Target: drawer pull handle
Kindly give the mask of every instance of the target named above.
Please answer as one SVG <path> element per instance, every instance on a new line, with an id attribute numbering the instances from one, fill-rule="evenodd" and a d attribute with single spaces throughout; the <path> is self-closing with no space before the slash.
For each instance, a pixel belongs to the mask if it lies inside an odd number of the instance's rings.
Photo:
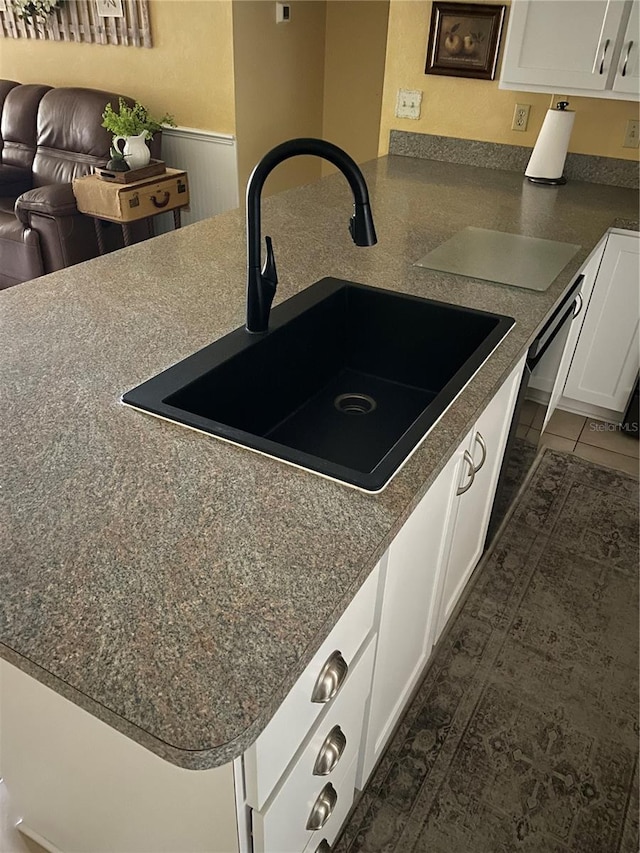
<path id="1" fill-rule="evenodd" d="M 479 472 L 484 465 L 486 461 L 487 455 L 487 449 L 486 444 L 483 437 L 480 432 L 476 432 L 475 440 L 480 446 L 482 453 L 482 457 L 480 462 L 478 466 L 474 468 L 474 476 Z"/>
<path id="2" fill-rule="evenodd" d="M 151 200 L 153 204 L 157 208 L 164 208 L 168 203 L 170 199 L 170 194 L 168 191 L 164 191 L 161 199 L 157 198 L 155 194 L 151 196 Z"/>
<path id="3" fill-rule="evenodd" d="M 323 839 L 318 846 L 315 851 L 315 853 L 331 853 L 331 848 L 327 840 Z"/>
<path id="4" fill-rule="evenodd" d="M 604 70 L 604 64 L 608 48 L 610 43 L 610 39 L 606 39 L 604 44 L 603 49 L 601 60 L 599 68 L 599 75 L 602 75 Z"/>
<path id="5" fill-rule="evenodd" d="M 460 496 L 470 489 L 473 483 L 475 476 L 476 471 L 473 459 L 470 454 L 468 450 L 465 450 L 463 456 L 464 461 L 466 461 L 469 467 L 470 477 L 469 482 L 464 486 L 459 486 L 456 492 L 456 496 Z"/>
<path id="6" fill-rule="evenodd" d="M 627 49 L 626 55 L 624 60 L 623 67 L 621 72 L 621 76 L 624 77 L 626 76 L 627 66 L 630 55 L 630 53 L 634 43 L 633 40 L 630 40 Z"/>
<path id="7" fill-rule="evenodd" d="M 307 830 L 313 831 L 321 829 L 325 824 L 331 815 L 337 802 L 338 796 L 336 791 L 331 783 L 327 783 L 318 796 L 312 808 L 306 827 Z"/>
<path id="8" fill-rule="evenodd" d="M 343 753 L 347 743 L 346 737 L 337 724 L 328 734 L 318 754 L 313 771 L 313 775 L 320 776 L 325 776 L 331 773 L 338 763 Z"/>
<path id="9" fill-rule="evenodd" d="M 335 650 L 325 663 L 316 681 L 311 697 L 311 701 L 315 703 L 327 703 L 335 696 L 345 680 L 348 670 L 348 665 L 342 656 L 339 650 Z"/>

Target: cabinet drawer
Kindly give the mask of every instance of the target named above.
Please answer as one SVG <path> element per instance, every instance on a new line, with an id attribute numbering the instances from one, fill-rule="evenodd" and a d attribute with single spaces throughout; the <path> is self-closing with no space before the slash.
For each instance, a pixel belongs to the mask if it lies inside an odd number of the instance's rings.
<path id="1" fill-rule="evenodd" d="M 304 849 L 304 853 L 325 853 L 326 844 L 332 845 L 338 836 L 354 802 L 356 772 L 358 763 L 355 758 L 339 784 L 340 790 L 335 808 L 329 820 L 322 829 L 315 832 Z M 321 846 L 323 841 L 326 842 L 325 847 Z"/>
<path id="2" fill-rule="evenodd" d="M 274 798 L 264 810 L 253 812 L 254 853 L 302 853 L 314 835 L 318 834 L 318 843 L 325 837 L 335 837 L 342 821 L 353 801 L 356 767 L 362 736 L 362 726 L 365 704 L 369 694 L 373 665 L 375 638 L 371 638 L 356 662 L 344 687 L 310 734 L 297 760 L 286 775 Z M 319 815 L 325 807 L 331 813 L 322 826 L 308 826 L 315 809 Z M 318 798 L 324 795 L 326 801 L 325 806 L 318 804 Z M 324 762 L 328 754 L 334 761 Z M 318 763 L 326 765 L 318 768 Z"/>
<path id="3" fill-rule="evenodd" d="M 255 809 L 262 809 L 283 773 L 320 714 L 333 704 L 349 684 L 353 673 L 349 670 L 341 683 L 336 698 L 325 702 L 312 701 L 314 688 L 323 669 L 335 653 L 339 652 L 345 663 L 350 667 L 372 627 L 378 586 L 379 566 L 376 566 L 345 612 L 296 683 L 266 728 L 244 755 L 247 803 Z"/>

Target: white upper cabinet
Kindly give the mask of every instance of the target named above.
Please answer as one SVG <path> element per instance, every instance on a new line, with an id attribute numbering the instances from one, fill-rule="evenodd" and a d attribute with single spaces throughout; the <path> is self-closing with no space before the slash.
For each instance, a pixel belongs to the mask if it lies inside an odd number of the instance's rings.
<path id="1" fill-rule="evenodd" d="M 500 79 L 500 88 L 531 91 L 624 99 L 638 99 L 638 0 L 519 0 L 513 0 Z"/>
<path id="2" fill-rule="evenodd" d="M 636 0 L 632 7 L 617 64 L 613 87 L 614 92 L 637 96 L 640 89 L 640 3 Z"/>

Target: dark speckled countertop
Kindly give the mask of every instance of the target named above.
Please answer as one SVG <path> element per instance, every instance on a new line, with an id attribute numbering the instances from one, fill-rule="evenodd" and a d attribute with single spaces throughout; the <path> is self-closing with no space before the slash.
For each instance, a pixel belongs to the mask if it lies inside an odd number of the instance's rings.
<path id="1" fill-rule="evenodd" d="M 443 465 L 516 362 L 595 244 L 611 226 L 638 227 L 637 191 L 577 182 L 558 188 L 531 186 L 517 173 L 391 156 L 365 165 L 379 241 L 371 250 L 353 247 L 346 228 L 352 204 L 347 184 L 340 175 L 264 200 L 263 231 L 273 237 L 280 277 L 278 302 L 327 275 L 512 315 L 517 325 L 382 494 L 371 496 L 122 406 L 120 394 L 244 322 L 245 222 L 237 210 L 106 257 L 0 292 L 0 654 L 9 661 L 163 757 L 184 767 L 205 768 L 227 762 L 252 743 Z M 412 267 L 414 261 L 468 225 L 581 244 L 582 248 L 545 293 L 536 293 Z"/>

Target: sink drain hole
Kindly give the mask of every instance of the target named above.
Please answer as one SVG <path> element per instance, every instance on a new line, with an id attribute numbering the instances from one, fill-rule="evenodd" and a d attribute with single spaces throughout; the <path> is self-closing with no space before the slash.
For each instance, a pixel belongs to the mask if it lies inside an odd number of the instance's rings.
<path id="1" fill-rule="evenodd" d="M 334 401 L 334 405 L 337 410 L 345 414 L 361 415 L 365 415 L 374 411 L 377 406 L 376 401 L 369 395 L 358 393 L 345 393 L 336 397 Z"/>

